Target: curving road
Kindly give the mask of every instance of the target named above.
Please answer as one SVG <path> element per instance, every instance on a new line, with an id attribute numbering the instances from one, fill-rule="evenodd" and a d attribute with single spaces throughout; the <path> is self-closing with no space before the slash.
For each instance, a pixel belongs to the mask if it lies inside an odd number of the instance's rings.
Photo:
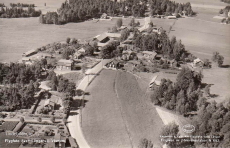
<path id="1" fill-rule="evenodd" d="M 70 115 L 68 119 L 68 124 L 67 124 L 69 128 L 70 133 L 73 138 L 75 138 L 80 148 L 90 148 L 90 147 L 85 138 L 82 131 L 81 126 L 81 121 L 80 119 L 81 115 L 81 111 L 79 110 L 74 110 L 70 112 Z M 77 89 L 81 89 L 81 90 L 85 91 L 87 87 L 90 83 L 103 68 L 103 66 L 107 63 L 111 61 L 111 59 L 105 59 L 100 62 L 94 67 L 91 69 L 89 69 L 84 73 L 88 74 L 85 76 L 77 87 Z M 83 96 L 82 98 L 79 99 L 83 99 Z M 77 99 L 76 97 L 75 99 Z"/>

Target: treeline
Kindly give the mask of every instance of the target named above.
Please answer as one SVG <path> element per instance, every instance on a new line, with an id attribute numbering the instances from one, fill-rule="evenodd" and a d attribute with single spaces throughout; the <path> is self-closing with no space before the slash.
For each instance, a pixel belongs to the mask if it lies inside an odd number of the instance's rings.
<path id="1" fill-rule="evenodd" d="M 229 3 L 230 5 L 230 0 L 221 0 L 222 2 Z"/>
<path id="2" fill-rule="evenodd" d="M 5 4 L 4 3 L 0 3 L 0 7 L 5 7 Z"/>
<path id="3" fill-rule="evenodd" d="M 169 0 L 151 0 L 149 1 L 150 7 L 150 14 L 153 15 L 172 15 L 174 13 L 179 14 L 177 13 L 184 14 L 190 16 L 192 16 L 194 13 L 192 9 L 191 5 L 188 1 L 186 4 L 177 3 Z"/>
<path id="4" fill-rule="evenodd" d="M 128 0 L 124 2 L 119 2 L 108 0 L 69 0 L 69 4 L 67 1 L 61 5 L 57 12 L 49 12 L 43 16 L 40 17 L 40 23 L 46 24 L 48 23 L 60 25 L 60 24 L 64 24 L 70 22 L 77 22 L 84 21 L 91 18 L 98 18 L 104 13 L 105 13 L 111 16 L 117 15 L 121 15 L 130 16 L 132 15 L 136 17 L 143 17 L 146 9 L 147 9 L 146 5 L 146 1 L 140 4 L 140 0 Z"/>
<path id="5" fill-rule="evenodd" d="M 49 87 L 50 86 L 52 90 L 60 92 L 63 92 L 69 95 L 70 96 L 75 96 L 76 92 L 75 89 L 76 91 L 76 84 L 71 82 L 66 78 L 65 79 L 62 75 L 56 76 L 56 73 L 54 71 L 50 71 L 47 77 L 47 80 L 51 80 L 50 81 Z"/>
<path id="6" fill-rule="evenodd" d="M 188 68 L 183 68 L 177 77 L 177 80 L 174 85 L 171 80 L 162 79 L 161 82 L 160 86 L 155 88 L 151 97 L 152 102 L 156 105 L 162 106 L 170 110 L 172 110 L 180 114 L 184 115 L 192 111 L 197 111 L 198 107 L 197 108 L 197 103 L 199 99 L 203 99 L 202 94 L 200 90 L 202 78 L 203 77 L 201 73 L 195 72 L 191 70 Z"/>
<path id="7" fill-rule="evenodd" d="M 215 138 L 213 139 L 217 139 L 217 141 L 197 143 L 194 144 L 201 146 L 202 147 L 230 147 L 230 132 L 229 134 L 230 128 L 230 100 L 228 100 L 227 104 L 223 105 L 223 103 L 218 104 L 214 102 L 209 103 L 204 100 L 199 104 L 199 111 L 197 115 L 193 120 L 192 125 L 194 125 L 196 130 L 195 129 L 194 135 L 209 136 L 215 136 Z"/>
<path id="8" fill-rule="evenodd" d="M 39 90 L 39 85 L 38 81 L 34 81 L 32 79 L 28 85 L 22 85 L 18 83 L 13 85 L 11 84 L 0 88 L 0 111 L 13 111 L 17 109 L 27 109 L 31 107 L 35 101 L 34 94 L 35 96 L 35 92 Z"/>
<path id="9" fill-rule="evenodd" d="M 10 3 L 10 6 L 13 7 L 35 7 L 35 4 L 31 4 L 19 3 Z"/>
<path id="10" fill-rule="evenodd" d="M 41 14 L 41 10 L 36 11 L 34 7 L 28 7 L 27 10 L 26 10 L 21 7 L 15 7 L 9 8 L 7 7 L 3 8 L 5 7 L 1 7 L 0 14 L 0 18 L 13 18 L 28 17 L 39 17 Z"/>

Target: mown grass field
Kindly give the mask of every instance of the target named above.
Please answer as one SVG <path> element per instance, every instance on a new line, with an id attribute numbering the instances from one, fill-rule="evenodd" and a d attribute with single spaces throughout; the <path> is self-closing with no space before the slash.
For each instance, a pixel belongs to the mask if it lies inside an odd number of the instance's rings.
<path id="1" fill-rule="evenodd" d="M 82 114 L 82 129 L 86 140 L 92 148 L 115 148 L 113 147 L 122 148 L 130 148 L 131 146 L 128 134 L 123 120 L 121 114 L 119 103 L 114 90 L 114 84 L 116 76 L 116 72 L 108 70 L 103 70 L 100 74 L 90 85 L 86 91 L 90 93 L 90 95 L 85 97 L 86 100 L 88 100 Z"/>
<path id="2" fill-rule="evenodd" d="M 85 108 L 83 110 L 83 116 L 82 127 L 84 135 L 86 139 L 90 146 L 97 148 L 131 147 L 131 145 L 134 147 L 138 147 L 139 142 L 142 138 L 146 138 L 152 140 L 155 145 L 160 146 L 159 137 L 159 133 L 163 123 L 152 104 L 145 93 L 139 86 L 138 80 L 131 74 L 117 71 L 107 70 L 103 70 L 100 74 L 92 83 L 87 90 L 91 95 L 85 97 L 88 101 Z"/>
<path id="3" fill-rule="evenodd" d="M 229 45 L 230 37 L 230 29 L 229 25 L 223 25 L 219 23 L 210 22 L 208 21 L 198 20 L 195 18 L 186 18 L 184 19 L 178 19 L 175 24 L 172 28 L 173 31 L 170 32 L 170 36 L 176 36 L 177 39 L 181 39 L 185 46 L 186 50 L 188 50 L 195 55 L 202 59 L 211 59 L 213 52 L 217 51 L 225 57 L 225 63 L 223 64 L 230 64 L 230 43 Z"/>

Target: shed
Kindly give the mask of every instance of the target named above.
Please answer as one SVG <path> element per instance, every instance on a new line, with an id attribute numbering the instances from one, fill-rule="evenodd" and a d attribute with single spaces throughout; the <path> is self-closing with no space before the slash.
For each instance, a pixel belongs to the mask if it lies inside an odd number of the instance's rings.
<path id="1" fill-rule="evenodd" d="M 33 50 L 30 50 L 22 54 L 24 55 L 21 55 L 27 57 L 37 53 L 37 50 L 35 49 L 31 49 Z"/>

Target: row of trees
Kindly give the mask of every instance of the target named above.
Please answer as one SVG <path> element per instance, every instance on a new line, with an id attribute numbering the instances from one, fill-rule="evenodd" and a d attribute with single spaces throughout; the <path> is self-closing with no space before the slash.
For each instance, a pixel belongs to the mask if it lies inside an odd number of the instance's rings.
<path id="1" fill-rule="evenodd" d="M 150 0 L 150 5 L 151 15 L 162 15 L 162 14 L 166 15 L 170 15 L 174 13 L 179 14 L 177 13 L 184 14 L 190 16 L 192 16 L 194 13 L 192 9 L 191 5 L 188 1 L 186 4 L 177 3 L 169 0 Z"/>
<path id="2" fill-rule="evenodd" d="M 160 86 L 155 88 L 153 94 L 151 95 L 151 99 L 154 104 L 157 105 L 165 107 L 168 109 L 172 110 L 184 115 L 192 111 L 197 111 L 198 108 L 196 103 L 203 99 L 202 94 L 200 90 L 201 85 L 202 75 L 201 73 L 194 72 L 192 71 L 188 68 L 183 68 L 179 74 L 178 74 L 176 83 L 174 85 L 171 80 L 162 79 L 161 82 Z"/>
<path id="3" fill-rule="evenodd" d="M 0 17 L 3 18 L 13 18 L 28 17 L 39 17 L 41 14 L 41 10 L 36 11 L 34 7 L 29 6 L 27 9 L 28 10 L 21 8 L 23 7 L 15 7 L 9 8 L 7 7 L 3 8 L 5 7 L 1 7 L 0 13 Z"/>

